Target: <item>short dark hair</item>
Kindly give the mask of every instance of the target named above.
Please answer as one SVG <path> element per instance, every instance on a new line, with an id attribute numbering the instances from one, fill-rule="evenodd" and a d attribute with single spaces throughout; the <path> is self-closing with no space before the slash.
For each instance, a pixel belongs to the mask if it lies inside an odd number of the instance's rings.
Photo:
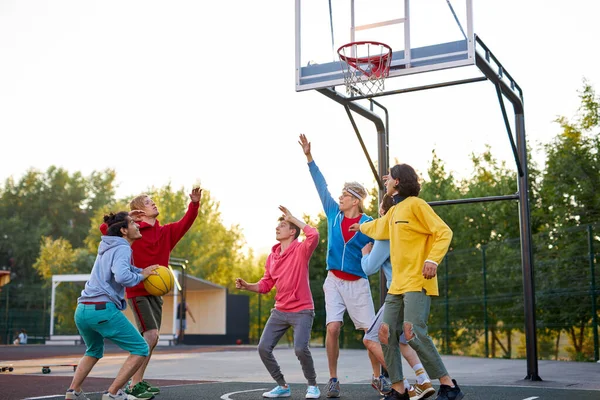
<path id="1" fill-rule="evenodd" d="M 390 174 L 393 179 L 399 179 L 399 184 L 394 187 L 397 191 L 399 195 L 407 197 L 410 196 L 419 196 L 421 186 L 420 185 L 418 176 L 416 172 L 410 165 L 406 164 L 398 164 L 390 169 Z"/>
<path id="2" fill-rule="evenodd" d="M 123 237 L 123 234 L 121 232 L 121 228 L 127 228 L 129 221 L 129 213 L 125 211 L 122 211 L 115 214 L 111 212 L 110 214 L 104 216 L 104 222 L 107 226 L 106 236 L 116 236 Z"/>
<path id="3" fill-rule="evenodd" d="M 295 229 L 295 238 L 296 240 L 299 236 L 301 231 L 299 227 L 293 223 L 288 221 L 286 221 L 289 225 L 291 229 Z M 279 222 L 285 221 L 285 219 L 283 216 L 278 219 Z"/>

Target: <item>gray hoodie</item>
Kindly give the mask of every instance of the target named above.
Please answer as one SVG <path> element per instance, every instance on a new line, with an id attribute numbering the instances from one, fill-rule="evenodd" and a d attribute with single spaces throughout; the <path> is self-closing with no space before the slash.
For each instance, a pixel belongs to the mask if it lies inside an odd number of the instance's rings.
<path id="1" fill-rule="evenodd" d="M 98 250 L 98 254 L 91 272 L 90 279 L 86 282 L 85 287 L 78 299 L 78 303 L 87 302 L 113 302 L 120 311 L 126 309 L 126 302 L 124 297 L 125 291 L 124 287 L 131 287 L 136 285 L 144 279 L 141 273 L 142 269 L 136 267 L 131 264 L 132 250 L 128 241 L 122 237 L 112 236 L 102 236 Z"/>

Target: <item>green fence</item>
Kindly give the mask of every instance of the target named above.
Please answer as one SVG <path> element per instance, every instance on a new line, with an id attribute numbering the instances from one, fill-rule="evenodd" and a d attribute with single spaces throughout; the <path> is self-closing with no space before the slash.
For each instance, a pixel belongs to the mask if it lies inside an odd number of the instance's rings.
<path id="1" fill-rule="evenodd" d="M 525 358 L 523 290 L 520 241 L 516 239 L 469 249 L 456 249 L 448 253 L 439 269 L 438 281 L 440 296 L 432 300 L 429 331 L 442 353 L 483 357 Z M 563 359 L 585 361 L 597 360 L 600 347 L 598 341 L 598 311 L 600 307 L 600 289 L 596 278 L 599 274 L 596 249 L 600 240 L 598 225 L 590 225 L 533 237 L 538 355 L 542 359 Z M 311 288 L 315 302 L 316 314 L 312 335 L 313 345 L 324 345 L 325 327 L 325 308 L 321 281 L 311 281 Z M 272 298 L 262 297 L 260 310 L 256 305 L 259 295 L 251 295 L 251 319 L 254 327 L 251 331 L 251 339 L 256 343 L 273 305 Z M 343 325 L 341 336 L 342 347 L 359 349 L 362 345 L 362 335 L 354 330 L 354 326 L 348 318 Z M 379 278 L 370 278 L 374 303 L 379 305 Z"/>
<path id="2" fill-rule="evenodd" d="M 520 240 L 508 240 L 472 249 L 455 249 L 447 255 L 439 269 L 438 279 L 440 296 L 433 299 L 429 324 L 430 333 L 442 353 L 449 354 L 489 357 L 525 358 L 523 291 Z M 588 225 L 533 237 L 536 304 L 536 317 L 539 359 L 599 360 L 598 315 L 600 308 L 599 268 L 597 260 L 600 237 L 600 225 Z M 49 315 L 51 291 L 49 285 L 34 285 L 26 286 L 10 283 L 0 289 L 0 343 L 12 343 L 19 329 L 26 329 L 31 343 L 42 343 L 49 334 Z M 74 334 L 76 330 L 73 319 L 75 301 L 84 283 L 62 283 L 57 291 L 55 326 L 55 334 Z M 268 295 L 250 294 L 250 340 L 257 343 L 274 301 L 274 292 Z M 316 314 L 313 330 L 313 345 L 325 345 L 325 312 L 322 281 L 310 281 L 315 304 Z M 362 348 L 362 335 L 355 330 L 352 322 L 346 318 L 341 335 L 342 348 Z M 379 304 L 379 277 L 371 277 L 371 285 L 374 303 Z M 283 340 L 291 342 L 291 334 Z"/>
<path id="3" fill-rule="evenodd" d="M 18 334 L 21 329 L 26 329 L 29 344 L 43 343 L 48 336 L 49 328 L 50 289 L 40 285 L 19 285 L 11 283 L 1 288 L 0 295 L 0 344 L 11 344 Z"/>

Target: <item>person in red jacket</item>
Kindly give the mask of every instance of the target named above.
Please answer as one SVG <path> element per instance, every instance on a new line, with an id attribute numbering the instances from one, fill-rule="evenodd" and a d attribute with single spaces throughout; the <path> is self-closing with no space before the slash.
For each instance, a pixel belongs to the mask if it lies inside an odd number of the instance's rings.
<path id="1" fill-rule="evenodd" d="M 193 189 L 189 196 L 191 201 L 185 214 L 181 220 L 163 225 L 158 221 L 159 211 L 156 205 L 148 195 L 142 194 L 134 198 L 130 203 L 131 215 L 138 224 L 142 238 L 133 243 L 132 247 L 133 253 L 133 265 L 142 269 L 156 264 L 164 266 L 168 266 L 171 251 L 193 224 L 198 214 L 202 191 L 198 187 Z M 143 283 L 130 288 L 126 288 L 126 294 L 139 330 L 150 347 L 150 353 L 143 364 L 135 373 L 125 389 L 126 393 L 138 398 L 144 398 L 149 394 L 159 394 L 160 388 L 151 385 L 143 379 L 145 371 L 154 349 L 158 342 L 162 316 L 163 299 L 159 296 L 152 296 L 145 289 Z M 134 212 L 138 210 L 144 213 Z"/>

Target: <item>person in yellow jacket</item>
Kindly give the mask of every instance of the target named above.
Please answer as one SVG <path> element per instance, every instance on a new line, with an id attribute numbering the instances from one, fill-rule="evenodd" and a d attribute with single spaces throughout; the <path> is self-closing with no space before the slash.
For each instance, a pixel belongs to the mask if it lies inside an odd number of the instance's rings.
<path id="1" fill-rule="evenodd" d="M 396 204 L 381 218 L 360 224 L 355 224 L 349 229 L 361 232 L 376 240 L 390 240 L 390 258 L 392 266 L 392 280 L 385 302 L 385 310 L 379 335 L 393 390 L 385 399 L 409 399 L 408 392 L 404 389 L 401 356 L 397 345 L 400 335 L 404 332 L 407 342 L 417 353 L 430 377 L 441 381 L 437 400 L 459 400 L 465 397 L 455 380 L 450 377 L 439 354 L 428 333 L 427 326 L 432 296 L 438 296 L 437 269 L 448 249 L 452 238 L 452 231 L 424 200 L 419 198 L 420 186 L 417 174 L 411 166 L 406 164 L 398 164 L 390 169 L 390 173 L 384 177 L 387 194 L 393 197 Z"/>

